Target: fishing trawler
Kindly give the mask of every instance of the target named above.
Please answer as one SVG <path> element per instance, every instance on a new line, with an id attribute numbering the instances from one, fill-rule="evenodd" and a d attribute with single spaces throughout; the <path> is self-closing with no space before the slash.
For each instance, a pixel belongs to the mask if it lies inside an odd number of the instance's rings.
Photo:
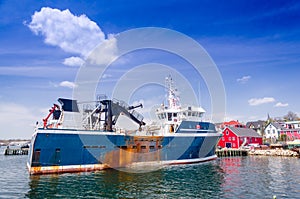
<path id="1" fill-rule="evenodd" d="M 59 98 L 60 105 L 54 104 L 47 117 L 43 119 L 42 126 L 37 126 L 32 137 L 27 166 L 30 174 L 41 174 L 70 172 L 93 171 L 109 168 L 129 168 L 141 166 L 143 168 L 150 165 L 158 165 L 187 164 L 196 163 L 213 160 L 217 158 L 215 154 L 215 147 L 221 135 L 216 130 L 214 124 L 202 121 L 202 115 L 206 112 L 202 107 L 188 106 L 185 107 L 181 105 L 180 100 L 176 92 L 172 78 L 170 76 L 166 78 L 166 86 L 168 94 L 168 105 L 161 105 L 156 111 L 157 121 L 150 124 L 146 124 L 142 115 L 134 109 L 142 107 L 142 104 L 134 106 L 129 106 L 124 102 L 116 99 L 110 100 L 102 96 L 98 97 L 96 101 L 92 103 L 77 102 L 76 100 Z M 138 128 L 134 130 L 122 128 L 117 124 L 120 118 L 125 118 L 136 123 Z M 67 120 L 68 117 L 73 119 Z"/>

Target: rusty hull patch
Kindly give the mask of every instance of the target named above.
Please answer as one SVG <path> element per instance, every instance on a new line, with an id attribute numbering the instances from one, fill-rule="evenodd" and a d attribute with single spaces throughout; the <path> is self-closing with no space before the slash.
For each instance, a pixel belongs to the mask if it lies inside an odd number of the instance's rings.
<path id="1" fill-rule="evenodd" d="M 112 151 L 106 153 L 103 161 L 101 162 L 112 168 L 116 168 L 125 167 L 133 163 L 139 162 L 143 162 L 160 161 L 161 159 L 161 153 L 163 137 L 161 136 L 133 136 L 126 140 L 126 144 L 123 146 L 117 146 L 115 147 L 117 148 Z"/>

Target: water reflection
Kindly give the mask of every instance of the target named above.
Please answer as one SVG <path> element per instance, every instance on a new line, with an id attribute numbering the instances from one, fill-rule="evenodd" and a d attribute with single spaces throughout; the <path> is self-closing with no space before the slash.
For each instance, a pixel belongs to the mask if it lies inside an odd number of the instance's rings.
<path id="1" fill-rule="evenodd" d="M 109 170 L 92 173 L 84 173 L 55 175 L 29 176 L 26 166 L 27 156 L 5 156 L 0 153 L 0 167 L 2 170 L 2 175 L 0 179 L 0 198 L 111 198 L 225 198 L 273 198 L 273 194 L 280 198 L 299 198 L 300 194 L 300 159 L 288 157 L 269 157 L 255 156 L 243 157 L 221 158 L 216 161 L 197 165 L 186 165 L 170 166 L 154 172 L 141 174 L 135 173 L 126 173 L 114 170 Z"/>
<path id="2" fill-rule="evenodd" d="M 223 193 L 225 198 L 271 198 L 275 195 L 279 198 L 297 198 L 300 194 L 300 179 L 293 176 L 300 176 L 299 170 L 294 168 L 300 166 L 299 158 L 281 157 L 248 156 L 250 157 L 241 157 L 223 158 L 219 159 L 219 163 L 225 174 L 224 179 L 224 184 L 222 184 Z"/>
<path id="3" fill-rule="evenodd" d="M 239 181 L 243 178 L 238 177 L 240 174 L 240 168 L 242 163 L 242 159 L 238 157 L 239 158 L 233 157 L 235 158 L 222 158 L 221 162 L 220 160 L 220 165 L 225 175 L 224 179 L 224 183 L 222 185 L 223 190 L 225 193 L 226 196 L 229 192 L 229 194 L 235 191 L 235 190 L 241 183 L 241 181 Z"/>
<path id="4" fill-rule="evenodd" d="M 30 176 L 29 184 L 30 190 L 27 192 L 26 197 L 31 198 L 116 198 L 175 198 L 181 197 L 198 198 L 219 198 L 221 195 L 221 186 L 224 182 L 223 177 L 224 173 L 220 167 L 215 162 L 196 165 L 184 165 L 168 167 L 149 173 L 127 173 L 111 169 L 98 172 L 90 173 L 67 174 L 57 175 Z"/>

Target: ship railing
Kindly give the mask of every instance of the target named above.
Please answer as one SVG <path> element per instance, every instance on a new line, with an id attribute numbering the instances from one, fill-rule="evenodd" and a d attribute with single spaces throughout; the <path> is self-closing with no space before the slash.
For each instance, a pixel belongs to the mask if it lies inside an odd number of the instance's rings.
<path id="1" fill-rule="evenodd" d="M 129 106 L 125 101 L 119 100 L 115 98 L 114 97 L 112 101 L 122 107 L 126 109 L 127 111 L 129 107 Z"/>
<path id="2" fill-rule="evenodd" d="M 82 128 L 81 118 L 82 118 L 81 114 L 80 113 L 76 113 L 64 112 L 63 115 L 63 121 L 61 125 L 61 128 L 65 128 L 63 129 L 70 128 Z"/>
<path id="3" fill-rule="evenodd" d="M 98 94 L 97 97 L 97 102 L 101 101 L 102 100 L 106 100 L 107 98 L 108 97 L 104 94 Z"/>
<path id="4" fill-rule="evenodd" d="M 93 107 L 91 104 L 83 104 L 82 108 L 83 112 L 84 113 L 88 113 L 92 112 L 94 108 Z"/>
<path id="5" fill-rule="evenodd" d="M 98 114 L 100 113 L 95 113 L 98 111 L 96 110 L 101 110 L 103 109 L 103 105 L 102 104 L 95 101 L 91 102 L 82 103 L 80 107 L 79 107 L 82 113 L 81 123 L 84 130 L 97 130 L 101 129 L 101 124 L 99 118 L 102 116 Z"/>

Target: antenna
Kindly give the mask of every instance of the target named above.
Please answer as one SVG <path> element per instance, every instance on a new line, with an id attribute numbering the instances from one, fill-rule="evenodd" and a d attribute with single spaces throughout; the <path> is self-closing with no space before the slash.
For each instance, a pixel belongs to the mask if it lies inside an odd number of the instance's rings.
<path id="1" fill-rule="evenodd" d="M 172 78 L 170 74 L 167 78 L 166 76 L 165 82 L 168 95 L 167 97 L 168 101 L 168 106 L 171 108 L 176 108 L 180 107 L 180 102 L 179 95 L 178 97 L 176 93 L 177 89 L 174 87 L 174 83 Z"/>

